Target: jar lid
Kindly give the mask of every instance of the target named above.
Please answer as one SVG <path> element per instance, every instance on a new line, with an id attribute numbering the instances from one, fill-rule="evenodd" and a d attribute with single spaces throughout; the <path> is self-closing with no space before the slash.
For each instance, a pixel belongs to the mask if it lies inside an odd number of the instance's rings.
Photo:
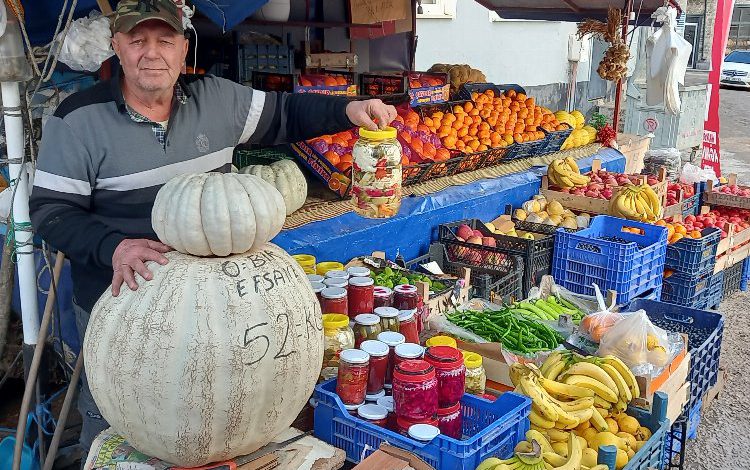
<path id="1" fill-rule="evenodd" d="M 398 317 L 400 322 L 408 321 L 412 319 L 415 315 L 416 313 L 416 309 L 411 309 L 413 310 L 401 310 L 399 311 L 399 315 Z"/>
<path id="2" fill-rule="evenodd" d="M 341 270 L 331 270 L 326 272 L 325 277 L 328 278 L 341 278 L 348 279 L 349 277 L 349 273 L 345 271 Z"/>
<path id="3" fill-rule="evenodd" d="M 379 334 L 377 338 L 378 340 L 383 342 L 389 346 L 394 347 L 405 342 L 405 337 L 401 333 L 390 331 L 386 331 Z"/>
<path id="4" fill-rule="evenodd" d="M 482 356 L 476 353 L 467 351 L 461 351 L 464 359 L 464 363 L 467 368 L 472 369 L 482 366 L 483 360 Z"/>
<path id="5" fill-rule="evenodd" d="M 417 291 L 417 287 L 412 285 L 406 284 L 402 284 L 400 285 L 396 285 L 393 290 L 398 293 L 407 294 L 416 293 Z"/>
<path id="6" fill-rule="evenodd" d="M 295 254 L 297 255 L 292 255 L 292 258 L 296 260 L 299 264 L 305 266 L 303 265 L 314 266 L 315 264 L 316 258 L 312 255 L 306 254 Z"/>
<path id="7" fill-rule="evenodd" d="M 457 349 L 457 343 L 455 339 L 451 337 L 442 335 L 438 335 L 428 339 L 425 343 L 427 347 L 442 346 L 449 346 Z"/>
<path id="8" fill-rule="evenodd" d="M 375 325 L 380 323 L 380 319 L 377 315 L 371 314 L 359 314 L 354 317 L 355 323 L 365 326 L 370 326 Z"/>
<path id="9" fill-rule="evenodd" d="M 351 412 L 352 411 L 358 410 L 359 408 L 365 404 L 365 402 L 362 402 L 362 403 L 355 405 L 344 404 L 344 406 L 346 410 Z"/>
<path id="10" fill-rule="evenodd" d="M 386 418 L 388 413 L 387 409 L 379 405 L 375 404 L 365 404 L 358 408 L 358 415 L 362 418 L 369 420 L 381 420 Z"/>
<path id="11" fill-rule="evenodd" d="M 403 417 L 397 417 L 397 425 L 400 429 L 407 430 L 413 425 L 418 424 L 428 424 L 434 426 L 438 426 L 439 423 L 437 419 L 433 419 L 417 420 L 418 421 L 408 419 Z"/>
<path id="12" fill-rule="evenodd" d="M 384 398 L 385 396 L 385 390 L 383 389 L 378 392 L 374 394 L 366 394 L 366 401 L 369 402 L 377 402 L 380 398 Z"/>
<path id="13" fill-rule="evenodd" d="M 378 307 L 373 310 L 375 314 L 382 318 L 395 318 L 399 316 L 399 310 L 395 308 L 391 307 L 384 306 L 382 307 Z"/>
<path id="14" fill-rule="evenodd" d="M 393 412 L 394 410 L 394 400 L 392 396 L 386 396 L 379 398 L 376 403 L 379 405 L 384 407 L 389 412 Z"/>
<path id="15" fill-rule="evenodd" d="M 357 266 L 353 266 L 348 268 L 347 269 L 348 274 L 352 277 L 368 277 L 370 276 L 370 272 L 369 268 Z"/>
<path id="16" fill-rule="evenodd" d="M 350 278 L 349 279 L 348 284 L 352 286 L 362 287 L 374 285 L 374 281 L 372 278 L 368 277 L 352 277 Z"/>
<path id="17" fill-rule="evenodd" d="M 414 439 L 420 441 L 427 442 L 431 441 L 437 437 L 440 433 L 439 428 L 428 424 L 415 424 L 410 427 L 408 431 L 409 436 Z"/>
<path id="18" fill-rule="evenodd" d="M 378 140 L 393 139 L 397 137 L 397 132 L 395 128 L 389 126 L 382 130 L 373 131 L 362 127 L 359 128 L 359 135 L 367 139 L 374 140 Z"/>
<path id="19" fill-rule="evenodd" d="M 324 283 L 320 282 L 310 282 L 311 286 L 315 294 L 321 293 L 323 289 L 327 287 Z"/>
<path id="20" fill-rule="evenodd" d="M 327 287 L 321 291 L 321 295 L 325 298 L 330 299 L 337 299 L 346 298 L 347 294 L 346 288 L 338 287 Z"/>
<path id="21" fill-rule="evenodd" d="M 326 278 L 322 283 L 328 287 L 346 288 L 348 284 L 348 283 L 347 279 L 341 278 Z"/>
<path id="22" fill-rule="evenodd" d="M 414 360 L 407 360 L 400 363 L 395 366 L 393 374 L 394 379 L 398 378 L 399 381 L 416 383 L 423 382 L 429 380 L 435 377 L 435 371 L 433 366 L 429 363 L 420 359 L 416 359 Z"/>
<path id="23" fill-rule="evenodd" d="M 435 346 L 427 349 L 425 356 L 425 360 L 439 369 L 453 369 L 462 365 L 463 363 L 463 357 L 460 351 L 454 348 L 447 346 Z"/>
<path id="24" fill-rule="evenodd" d="M 461 406 L 460 402 L 458 402 L 454 404 L 454 405 L 443 408 L 438 408 L 437 412 L 438 416 L 446 416 L 451 415 L 459 411 Z"/>
<path id="25" fill-rule="evenodd" d="M 322 314 L 322 320 L 324 329 L 332 330 L 337 329 L 348 327 L 349 319 L 348 315 L 333 313 Z"/>
<path id="26" fill-rule="evenodd" d="M 389 354 L 389 347 L 384 343 L 380 341 L 374 340 L 364 340 L 360 345 L 360 349 L 366 352 L 371 356 L 377 357 L 381 357 L 385 356 Z"/>
<path id="27" fill-rule="evenodd" d="M 317 274 L 323 275 L 327 274 L 328 271 L 333 270 L 342 270 L 344 265 L 338 262 L 328 261 L 323 261 L 316 264 L 316 270 Z"/>
<path id="28" fill-rule="evenodd" d="M 376 286 L 374 290 L 374 296 L 377 297 L 389 297 L 392 293 L 392 289 L 389 288 L 385 286 Z"/>
<path id="29" fill-rule="evenodd" d="M 395 347 L 395 353 L 400 357 L 406 359 L 414 359 L 421 358 L 424 353 L 424 349 L 421 345 L 413 343 L 404 343 Z"/>
<path id="30" fill-rule="evenodd" d="M 358 349 L 345 349 L 340 354 L 340 359 L 350 364 L 365 364 L 369 361 L 370 357 L 368 353 L 362 350 Z"/>
<path id="31" fill-rule="evenodd" d="M 325 278 L 323 276 L 316 274 L 307 274 L 307 276 L 308 280 L 312 283 L 315 282 L 322 283 Z"/>

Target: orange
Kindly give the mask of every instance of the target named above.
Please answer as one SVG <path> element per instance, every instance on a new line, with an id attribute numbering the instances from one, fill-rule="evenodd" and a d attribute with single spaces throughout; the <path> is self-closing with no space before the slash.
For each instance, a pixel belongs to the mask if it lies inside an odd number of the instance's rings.
<path id="1" fill-rule="evenodd" d="M 523 136 L 519 133 L 515 133 L 513 136 L 514 141 L 517 143 L 523 143 L 524 141 L 524 140 Z"/>
<path id="2" fill-rule="evenodd" d="M 524 93 L 518 93 L 516 96 L 516 101 L 520 102 L 524 102 L 526 101 L 527 97 Z"/>
<path id="3" fill-rule="evenodd" d="M 469 129 L 468 127 L 463 127 L 459 129 L 457 133 L 457 137 L 463 137 L 467 135 L 468 135 Z"/>
<path id="4" fill-rule="evenodd" d="M 480 110 L 477 108 L 473 108 L 468 114 L 468 115 L 473 117 L 474 116 L 479 116 L 480 114 Z"/>
<path id="5" fill-rule="evenodd" d="M 463 106 L 463 110 L 468 113 L 469 112 L 474 108 L 473 102 L 471 101 L 467 101 Z"/>
<path id="6" fill-rule="evenodd" d="M 675 232 L 676 234 L 680 234 L 684 236 L 687 232 L 687 230 L 682 224 L 678 224 L 676 225 L 675 226 Z"/>
<path id="7" fill-rule="evenodd" d="M 509 145 L 513 143 L 514 142 L 514 138 L 512 134 L 510 133 L 504 133 L 503 136 L 503 140 Z"/>
<path id="8" fill-rule="evenodd" d="M 442 125 L 437 131 L 438 134 L 445 133 L 450 133 L 451 129 L 452 128 L 448 125 Z"/>
<path id="9" fill-rule="evenodd" d="M 495 96 L 494 91 L 491 89 L 489 89 L 485 91 L 484 94 L 491 98 L 494 98 Z"/>
<path id="10" fill-rule="evenodd" d="M 352 165 L 353 165 L 352 162 L 343 162 L 343 161 L 336 165 L 335 165 L 337 169 L 341 172 L 345 172 L 351 169 Z"/>
<path id="11" fill-rule="evenodd" d="M 473 119 L 473 123 L 477 125 L 481 123 L 482 122 L 482 118 L 479 116 L 474 116 Z"/>
<path id="12" fill-rule="evenodd" d="M 442 119 L 444 115 L 444 113 L 440 111 L 437 111 L 433 113 L 432 118 L 435 119 Z"/>
<path id="13" fill-rule="evenodd" d="M 464 108 L 463 107 L 459 105 L 455 105 L 453 108 L 453 113 L 458 115 L 459 114 L 465 114 Z"/>
<path id="14" fill-rule="evenodd" d="M 480 142 L 477 140 L 472 140 L 468 145 L 472 150 L 477 151 L 480 145 Z"/>
<path id="15" fill-rule="evenodd" d="M 536 131 L 536 127 L 532 125 L 526 125 L 524 129 L 527 132 L 532 132 Z"/>
<path id="16" fill-rule="evenodd" d="M 675 243 L 684 238 L 684 234 L 679 233 L 675 233 L 670 243 Z"/>
<path id="17" fill-rule="evenodd" d="M 490 126 L 489 124 L 485 122 L 481 122 L 480 124 L 479 122 L 479 129 L 482 130 L 490 130 Z"/>
<path id="18" fill-rule="evenodd" d="M 438 148 L 440 149 L 436 149 L 435 160 L 436 161 L 445 161 L 450 159 L 450 153 L 448 149 L 442 148 Z"/>
<path id="19" fill-rule="evenodd" d="M 475 136 L 478 134 L 479 130 L 478 125 L 477 126 L 476 124 L 469 127 L 469 135 L 474 136 Z"/>
<path id="20" fill-rule="evenodd" d="M 477 135 L 480 139 L 490 138 L 490 130 L 480 130 Z"/>
<path id="21" fill-rule="evenodd" d="M 456 142 L 457 140 L 455 136 L 449 136 L 451 135 L 444 137 L 442 140 L 443 145 L 448 148 L 455 148 Z"/>
<path id="22" fill-rule="evenodd" d="M 456 143 L 456 149 L 460 151 L 463 151 L 465 148 L 465 144 L 462 140 L 458 140 Z"/>
<path id="23" fill-rule="evenodd" d="M 505 95 L 510 98 L 512 98 L 516 96 L 516 91 L 512 89 L 505 91 Z"/>
<path id="24" fill-rule="evenodd" d="M 451 126 L 452 128 L 457 130 L 463 127 L 464 127 L 463 123 L 464 122 L 456 120 L 458 121 L 453 122 Z"/>
<path id="25" fill-rule="evenodd" d="M 331 164 L 335 166 L 336 165 L 340 162 L 340 158 L 339 155 L 334 152 L 330 150 L 326 152 L 325 151 L 324 156 Z"/>
<path id="26" fill-rule="evenodd" d="M 456 116 L 452 113 L 448 113 L 443 116 L 443 120 L 447 121 L 449 123 L 456 121 Z"/>
<path id="27" fill-rule="evenodd" d="M 488 146 L 484 144 L 480 144 L 477 149 L 477 151 L 484 151 L 488 150 Z"/>
<path id="28" fill-rule="evenodd" d="M 533 97 L 532 97 L 525 99 L 525 105 L 526 103 L 527 107 L 533 108 L 535 105 L 535 101 Z"/>
<path id="29" fill-rule="evenodd" d="M 696 230 L 694 230 L 690 232 L 689 236 L 694 239 L 700 239 L 702 235 L 700 231 Z"/>
<path id="30" fill-rule="evenodd" d="M 662 226 L 662 227 L 666 227 L 667 225 L 666 221 L 662 219 L 661 219 L 656 222 L 655 221 L 655 225 Z"/>
<path id="31" fill-rule="evenodd" d="M 675 230 L 674 225 L 665 223 L 668 233 L 668 239 L 671 239 L 673 236 L 675 232 Z M 665 222 L 663 221 L 662 221 L 660 222 Z"/>
<path id="32" fill-rule="evenodd" d="M 417 130 L 423 132 L 429 133 L 430 131 L 429 127 L 424 124 L 420 124 L 417 126 Z"/>
<path id="33" fill-rule="evenodd" d="M 545 138 L 545 136 L 544 132 L 540 131 L 536 131 L 536 136 L 537 140 L 540 140 Z"/>

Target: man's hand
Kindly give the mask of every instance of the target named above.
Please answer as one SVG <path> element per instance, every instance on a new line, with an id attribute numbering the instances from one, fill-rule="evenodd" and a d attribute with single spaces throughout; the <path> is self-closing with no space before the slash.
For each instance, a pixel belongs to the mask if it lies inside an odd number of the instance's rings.
<path id="1" fill-rule="evenodd" d="M 147 239 L 125 239 L 118 245 L 113 254 L 112 260 L 112 264 L 114 272 L 112 282 L 112 293 L 114 297 L 118 296 L 123 282 L 125 282 L 131 290 L 135 291 L 138 286 L 136 282 L 134 273 L 136 272 L 142 276 L 145 280 L 152 280 L 153 274 L 145 266 L 145 261 L 155 261 L 162 265 L 167 264 L 168 260 L 163 254 L 173 250 L 172 248 L 162 243 Z"/>
<path id="2" fill-rule="evenodd" d="M 346 113 L 351 122 L 356 125 L 371 130 L 383 129 L 389 125 L 397 116 L 396 108 L 391 105 L 387 105 L 378 99 L 370 99 L 362 101 L 354 101 L 349 103 L 346 108 Z M 377 123 L 373 120 L 377 120 Z"/>

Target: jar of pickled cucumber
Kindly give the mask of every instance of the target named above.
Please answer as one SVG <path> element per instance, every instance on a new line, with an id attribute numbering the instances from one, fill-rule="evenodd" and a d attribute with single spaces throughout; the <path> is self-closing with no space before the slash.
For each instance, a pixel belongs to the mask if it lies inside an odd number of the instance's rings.
<path id="1" fill-rule="evenodd" d="M 387 126 L 384 130 L 371 131 L 360 127 L 359 138 L 352 150 L 354 160 L 353 165 L 352 198 L 355 212 L 364 217 L 371 218 L 388 218 L 397 214 L 401 205 L 402 165 L 401 167 L 402 148 L 396 137 L 396 129 Z"/>

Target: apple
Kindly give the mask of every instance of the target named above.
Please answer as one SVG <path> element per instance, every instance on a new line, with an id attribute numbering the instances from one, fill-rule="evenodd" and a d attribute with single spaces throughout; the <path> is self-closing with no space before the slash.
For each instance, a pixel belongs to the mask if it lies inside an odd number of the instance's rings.
<path id="1" fill-rule="evenodd" d="M 630 183 L 630 181 L 628 177 L 624 175 L 618 175 L 615 177 L 618 184 L 619 185 L 624 185 Z"/>
<path id="2" fill-rule="evenodd" d="M 472 230 L 468 225 L 464 224 L 463 224 L 458 227 L 458 228 L 456 232 L 456 235 L 461 238 L 461 239 L 466 240 L 474 235 Z"/>
<path id="3" fill-rule="evenodd" d="M 603 198 L 608 200 L 612 198 L 613 194 L 613 190 L 610 188 L 605 188 L 600 193 Z"/>
<path id="4" fill-rule="evenodd" d="M 583 195 L 587 192 L 586 191 L 585 189 L 581 187 L 578 187 L 569 192 L 575 195 Z"/>
<path id="5" fill-rule="evenodd" d="M 612 186 L 618 186 L 618 184 L 617 179 L 613 176 L 609 175 L 604 181 L 605 184 Z"/>
<path id="6" fill-rule="evenodd" d="M 694 223 L 696 220 L 696 216 L 691 214 L 687 216 L 686 216 L 684 220 L 687 223 Z"/>
<path id="7" fill-rule="evenodd" d="M 655 185 L 660 181 L 654 176 L 648 176 L 647 179 L 647 184 L 651 186 Z"/>
<path id="8" fill-rule="evenodd" d="M 496 247 L 496 242 L 495 238 L 491 237 L 482 237 L 482 245 L 490 247 Z"/>
<path id="9" fill-rule="evenodd" d="M 595 198 L 599 198 L 600 194 L 598 190 L 592 189 L 594 190 L 588 190 L 584 192 L 585 196 Z"/>
<path id="10" fill-rule="evenodd" d="M 473 236 L 473 235 L 466 240 L 468 243 L 482 245 L 482 237 Z"/>
<path id="11" fill-rule="evenodd" d="M 480 231 L 475 229 L 474 231 L 473 229 L 473 236 L 476 237 L 482 238 L 483 237 L 483 233 Z"/>

